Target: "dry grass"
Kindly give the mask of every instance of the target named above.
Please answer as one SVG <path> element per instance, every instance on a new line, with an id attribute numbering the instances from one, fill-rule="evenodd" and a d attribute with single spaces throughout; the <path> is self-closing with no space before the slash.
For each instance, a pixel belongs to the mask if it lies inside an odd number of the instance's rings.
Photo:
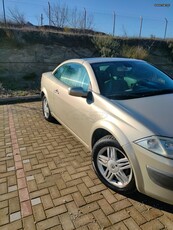
<path id="1" fill-rule="evenodd" d="M 147 60 L 149 56 L 149 54 L 147 50 L 142 47 L 136 46 L 128 47 L 130 46 L 124 46 L 122 52 L 122 56 L 125 57 L 138 59 Z"/>

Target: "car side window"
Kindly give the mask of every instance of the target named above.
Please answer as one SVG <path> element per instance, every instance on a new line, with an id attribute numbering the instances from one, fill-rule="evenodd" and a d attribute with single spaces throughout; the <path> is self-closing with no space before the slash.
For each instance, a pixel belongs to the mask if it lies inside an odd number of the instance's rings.
<path id="1" fill-rule="evenodd" d="M 67 63 L 69 64 L 65 64 L 58 69 L 54 74 L 56 78 L 57 78 L 63 83 L 70 87 L 82 87 L 84 91 L 88 91 L 90 85 L 90 81 L 89 76 L 85 68 L 85 67 L 80 64 L 76 63 Z"/>
<path id="2" fill-rule="evenodd" d="M 68 66 L 64 65 L 60 66 L 54 73 L 54 76 L 58 79 L 60 79 L 62 74 L 67 70 Z"/>

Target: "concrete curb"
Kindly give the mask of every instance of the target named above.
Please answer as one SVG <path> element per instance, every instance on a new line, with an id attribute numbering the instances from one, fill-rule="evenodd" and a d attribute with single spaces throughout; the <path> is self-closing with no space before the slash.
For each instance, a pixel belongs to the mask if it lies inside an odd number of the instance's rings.
<path id="1" fill-rule="evenodd" d="M 28 96 L 14 97 L 4 98 L 0 98 L 0 105 L 10 104 L 21 103 L 28 102 L 39 101 L 41 100 L 41 96 L 39 95 L 34 95 L 32 96 Z"/>

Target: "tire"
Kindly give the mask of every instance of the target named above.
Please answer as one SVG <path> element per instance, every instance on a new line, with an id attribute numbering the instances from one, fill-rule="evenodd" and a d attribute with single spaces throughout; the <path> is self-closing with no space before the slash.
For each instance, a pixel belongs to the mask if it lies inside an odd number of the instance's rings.
<path id="1" fill-rule="evenodd" d="M 53 118 L 51 114 L 47 99 L 45 96 L 45 94 L 42 98 L 42 105 L 43 115 L 46 120 L 51 122 L 52 120 L 53 122 Z"/>
<path id="2" fill-rule="evenodd" d="M 107 135 L 96 142 L 93 148 L 92 155 L 92 160 L 94 169 L 96 173 L 99 178 L 106 186 L 115 191 L 124 194 L 130 194 L 136 191 L 136 189 L 133 171 L 129 160 L 124 151 L 117 141 L 115 140 L 113 136 L 109 135 Z"/>

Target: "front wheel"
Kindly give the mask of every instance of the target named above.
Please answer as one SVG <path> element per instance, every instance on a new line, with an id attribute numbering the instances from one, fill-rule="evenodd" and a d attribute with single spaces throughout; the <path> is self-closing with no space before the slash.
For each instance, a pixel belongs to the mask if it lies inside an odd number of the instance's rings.
<path id="1" fill-rule="evenodd" d="M 135 182 L 132 167 L 129 160 L 126 155 L 124 151 L 116 140 L 110 135 L 109 135 L 102 138 L 98 141 L 96 143 L 93 148 L 93 163 L 94 169 L 96 173 L 102 182 L 108 187 L 117 192 L 124 193 L 122 194 L 127 194 L 131 193 L 135 191 Z"/>

